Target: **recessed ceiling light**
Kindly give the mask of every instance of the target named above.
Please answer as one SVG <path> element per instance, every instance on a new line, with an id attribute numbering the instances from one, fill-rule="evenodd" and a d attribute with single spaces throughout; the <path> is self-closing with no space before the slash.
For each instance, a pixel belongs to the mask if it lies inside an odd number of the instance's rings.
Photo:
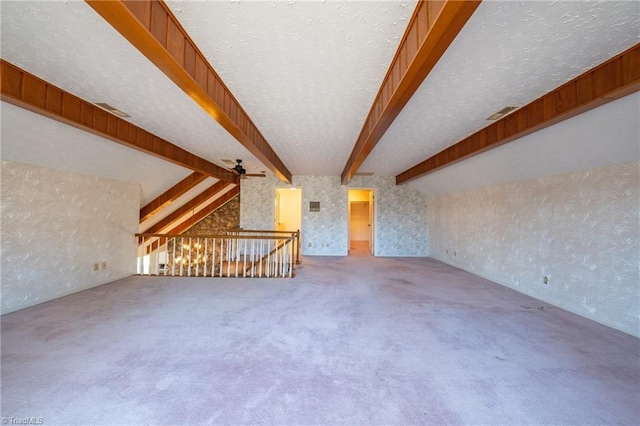
<path id="1" fill-rule="evenodd" d="M 106 103 L 95 103 L 95 105 L 119 117 L 124 118 L 130 117 L 129 115 L 121 111 Z"/>
<path id="2" fill-rule="evenodd" d="M 510 113 L 518 108 L 519 107 L 513 106 L 507 106 L 487 118 L 487 120 L 496 120 Z"/>

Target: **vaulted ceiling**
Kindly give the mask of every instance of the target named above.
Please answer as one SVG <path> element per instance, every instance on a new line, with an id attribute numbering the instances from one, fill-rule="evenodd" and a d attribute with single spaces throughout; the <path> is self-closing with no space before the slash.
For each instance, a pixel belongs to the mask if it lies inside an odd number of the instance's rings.
<path id="1" fill-rule="evenodd" d="M 400 178 L 408 173 L 411 185 L 430 195 L 639 159 L 638 49 L 640 5 L 633 1 L 539 1 L 425 2 L 401 1 L 222 1 L 113 2 L 1 1 L 2 60 L 55 89 L 90 103 L 105 102 L 128 114 L 126 122 L 215 166 L 229 168 L 223 160 L 241 158 L 248 172 L 274 174 L 286 182 L 294 175 L 340 175 L 346 183 L 356 171 Z M 2 159 L 141 183 L 143 207 L 165 193 L 155 207 L 167 206 L 160 215 L 145 214 L 142 229 L 160 229 L 158 224 L 204 191 L 198 210 L 231 193 L 233 185 L 209 193 L 221 176 L 191 176 L 197 168 L 144 152 L 144 147 L 113 143 L 118 135 L 88 129 L 80 116 L 76 125 L 25 103 L 7 92 L 3 67 Z M 439 167 L 415 167 L 448 148 L 457 153 L 470 148 L 456 145 L 493 124 L 486 118 L 506 106 L 524 107 L 512 114 L 514 126 L 500 124 L 506 144 L 481 145 L 477 155 L 442 163 L 441 157 L 430 161 Z M 555 110 L 541 110 L 541 121 L 521 128 L 516 121 L 534 121 L 536 100 L 633 47 L 632 52 L 593 78 L 596 94 L 567 97 L 565 89 L 538 102 Z M 491 127 L 482 140 L 492 139 Z"/>

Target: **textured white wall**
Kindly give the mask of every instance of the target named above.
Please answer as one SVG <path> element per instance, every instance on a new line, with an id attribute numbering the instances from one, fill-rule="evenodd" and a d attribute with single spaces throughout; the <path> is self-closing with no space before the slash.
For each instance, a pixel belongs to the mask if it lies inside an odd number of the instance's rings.
<path id="1" fill-rule="evenodd" d="M 346 186 L 340 184 L 340 176 L 293 176 L 293 186 L 302 188 L 303 209 L 302 214 L 302 255 L 326 255 L 343 256 L 348 254 L 348 188 L 366 188 L 375 190 L 376 216 L 374 222 L 376 229 L 375 252 L 377 256 L 428 256 L 428 249 L 427 199 L 423 194 L 408 186 L 396 186 L 394 177 L 356 177 Z M 273 229 L 275 188 L 287 186 L 275 178 L 255 178 L 242 181 L 241 194 L 241 227 L 248 229 Z M 309 201 L 319 201 L 321 205 L 321 212 L 309 212 Z"/>
<path id="2" fill-rule="evenodd" d="M 640 335 L 639 217 L 640 163 L 632 163 L 583 171 L 429 198 L 430 250 L 431 256 L 570 311 L 636 336 Z M 543 275 L 549 277 L 548 285 L 543 284 Z"/>
<path id="3" fill-rule="evenodd" d="M 1 165 L 1 262 L 2 314 L 7 313 L 135 274 L 136 247 L 133 235 L 137 231 L 140 197 L 140 185 L 108 179 L 86 176 L 42 167 L 3 161 Z M 107 268 L 94 271 L 93 265 L 107 261 Z"/>

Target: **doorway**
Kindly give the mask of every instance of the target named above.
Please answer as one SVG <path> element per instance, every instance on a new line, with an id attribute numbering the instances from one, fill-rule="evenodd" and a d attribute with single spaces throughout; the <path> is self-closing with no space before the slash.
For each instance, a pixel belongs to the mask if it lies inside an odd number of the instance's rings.
<path id="1" fill-rule="evenodd" d="M 275 199 L 275 218 L 274 229 L 281 231 L 294 231 L 301 230 L 302 203 L 301 188 L 288 188 L 276 188 Z"/>
<path id="2" fill-rule="evenodd" d="M 374 225 L 375 199 L 374 191 L 371 189 L 348 189 L 348 197 L 349 239 L 349 256 L 369 256 L 374 255 L 374 239 L 375 229 Z"/>

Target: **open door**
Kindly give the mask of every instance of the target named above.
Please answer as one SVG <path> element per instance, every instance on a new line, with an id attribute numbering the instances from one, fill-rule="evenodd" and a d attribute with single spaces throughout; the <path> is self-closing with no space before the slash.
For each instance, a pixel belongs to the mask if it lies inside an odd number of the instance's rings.
<path id="1" fill-rule="evenodd" d="M 349 256 L 368 256 L 374 254 L 374 225 L 373 217 L 375 196 L 372 189 L 351 189 L 348 191 L 349 209 L 348 213 L 349 221 Z"/>
<path id="2" fill-rule="evenodd" d="M 302 203 L 301 188 L 276 188 L 275 199 L 275 219 L 276 217 L 275 229 L 281 231 L 294 231 L 301 230 Z"/>
<path id="3" fill-rule="evenodd" d="M 369 194 L 369 251 L 371 255 L 375 255 L 374 248 L 375 247 L 374 240 L 374 226 L 375 220 L 374 215 L 375 211 L 374 207 L 375 197 L 374 191 L 370 189 Z"/>

